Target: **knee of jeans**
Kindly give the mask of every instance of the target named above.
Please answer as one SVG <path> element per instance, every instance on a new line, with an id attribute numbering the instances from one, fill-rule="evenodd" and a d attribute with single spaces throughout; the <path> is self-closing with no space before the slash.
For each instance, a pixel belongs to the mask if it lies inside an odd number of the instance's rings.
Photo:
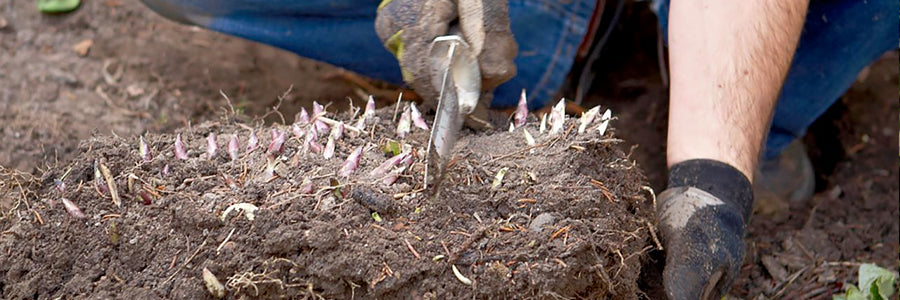
<path id="1" fill-rule="evenodd" d="M 189 25 L 196 25 L 206 27 L 212 22 L 212 18 L 208 15 L 196 9 L 184 5 L 183 1 L 175 0 L 139 0 L 146 6 L 160 15 L 168 19 L 181 23 Z"/>

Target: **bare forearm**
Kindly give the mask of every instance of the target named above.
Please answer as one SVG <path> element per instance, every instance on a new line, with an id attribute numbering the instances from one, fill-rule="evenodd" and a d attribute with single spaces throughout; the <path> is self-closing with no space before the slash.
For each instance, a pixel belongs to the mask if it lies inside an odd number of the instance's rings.
<path id="1" fill-rule="evenodd" d="M 689 159 L 714 159 L 732 165 L 751 179 L 768 127 L 773 109 L 799 38 L 807 7 L 807 0 L 765 0 L 753 1 L 689 0 L 672 0 L 669 15 L 670 66 L 672 75 L 671 85 L 667 160 L 669 166 Z"/>

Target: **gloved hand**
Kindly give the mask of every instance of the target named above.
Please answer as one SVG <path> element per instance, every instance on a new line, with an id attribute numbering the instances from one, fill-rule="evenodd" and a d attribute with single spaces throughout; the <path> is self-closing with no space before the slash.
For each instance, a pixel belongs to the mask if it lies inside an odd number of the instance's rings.
<path id="1" fill-rule="evenodd" d="M 730 288 L 732 282 L 739 274 L 745 250 L 743 240 L 747 223 L 752 207 L 753 194 L 750 182 L 740 171 L 722 162 L 702 159 L 686 161 L 676 164 L 669 170 L 669 187 L 660 195 L 657 208 L 661 233 L 666 253 L 666 260 L 663 275 L 663 284 L 669 299 L 720 299 Z"/>
<path id="2" fill-rule="evenodd" d="M 396 56 L 400 64 L 404 80 L 421 95 L 427 106 L 434 106 L 439 94 L 439 88 L 432 85 L 432 77 L 443 75 L 432 73 L 429 63 L 429 49 L 432 41 L 436 37 L 450 33 L 451 23 L 458 27 L 460 34 L 467 42 L 477 56 L 482 77 L 482 104 L 490 104 L 493 89 L 516 75 L 516 67 L 513 61 L 518 47 L 511 33 L 508 12 L 508 4 L 506 0 L 383 0 L 378 8 L 375 24 L 377 33 L 387 49 Z"/>

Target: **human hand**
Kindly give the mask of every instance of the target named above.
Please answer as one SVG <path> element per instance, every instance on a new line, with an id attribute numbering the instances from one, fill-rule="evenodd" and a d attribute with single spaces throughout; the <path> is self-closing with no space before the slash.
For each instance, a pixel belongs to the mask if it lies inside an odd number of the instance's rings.
<path id="1" fill-rule="evenodd" d="M 667 296 L 671 299 L 718 299 L 729 290 L 732 282 L 739 274 L 744 254 L 744 244 L 742 240 L 752 206 L 752 190 L 749 180 L 738 170 L 726 164 L 711 160 L 690 160 L 673 165 L 669 173 L 669 187 L 660 195 L 657 209 L 660 227 L 666 254 L 663 282 Z"/>
<path id="2" fill-rule="evenodd" d="M 513 61 L 519 47 L 511 34 L 507 0 L 384 0 L 379 6 L 375 23 L 376 31 L 386 48 L 398 58 L 404 80 L 421 95 L 427 106 L 434 106 L 440 90 L 433 84 L 435 76 L 443 75 L 432 71 L 429 54 L 432 40 L 439 36 L 449 34 L 451 30 L 451 23 L 458 27 L 459 33 L 467 42 L 477 57 L 481 73 L 482 83 L 482 104 L 489 104 L 493 89 L 512 78 L 516 73 L 516 67 Z"/>

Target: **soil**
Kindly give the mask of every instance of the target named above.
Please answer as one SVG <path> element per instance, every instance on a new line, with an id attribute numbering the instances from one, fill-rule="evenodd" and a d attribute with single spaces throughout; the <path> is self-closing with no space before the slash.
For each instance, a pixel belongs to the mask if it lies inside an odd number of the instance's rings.
<path id="1" fill-rule="evenodd" d="M 164 20 L 134 1 L 85 1 L 75 13 L 41 16 L 29 0 L 9 0 L 0 5 L 0 107 L 0 207 L 4 213 L 0 221 L 0 260 L 33 256 L 13 262 L 0 286 L 4 298 L 77 294 L 98 299 L 129 295 L 145 298 L 205 296 L 199 271 L 206 265 L 223 283 L 240 271 L 264 293 L 286 293 L 298 296 L 336 291 L 354 296 L 399 293 L 425 296 L 426 291 L 411 289 L 411 282 L 430 278 L 447 293 L 505 292 L 487 274 L 485 263 L 458 258 L 459 271 L 476 282 L 466 290 L 443 263 L 432 263 L 429 256 L 439 253 L 426 233 L 410 234 L 383 223 L 378 231 L 360 224 L 375 224 L 364 207 L 346 199 L 326 214 L 305 197 L 272 209 L 263 207 L 252 222 L 233 216 L 225 223 L 215 218 L 224 205 L 242 200 L 263 204 L 274 191 L 298 184 L 281 178 L 282 187 L 253 182 L 256 194 L 240 194 L 224 186 L 221 178 L 194 179 L 192 185 L 172 186 L 181 180 L 237 171 L 221 153 L 215 163 L 197 158 L 207 131 L 219 130 L 221 146 L 230 134 L 238 131 L 245 142 L 247 129 L 232 124 L 279 123 L 316 99 L 335 111 L 345 108 L 348 96 L 358 102 L 365 94 L 392 95 L 376 97 L 381 107 L 393 103 L 397 89 L 375 83 L 375 89 L 347 72 L 269 47 Z M 898 54 L 892 51 L 861 75 L 852 89 L 811 128 L 804 141 L 814 161 L 818 178 L 816 196 L 773 216 L 757 214 L 752 218 L 744 269 L 729 298 L 829 298 L 847 283 L 855 283 L 856 265 L 869 261 L 897 271 L 898 235 L 898 191 L 897 126 Z M 604 151 L 634 159 L 655 191 L 665 188 L 665 145 L 667 90 L 659 70 L 656 22 L 644 3 L 627 4 L 621 23 L 611 36 L 591 99 L 583 104 L 611 107 L 618 119 L 613 124 L 628 156 L 610 148 Z M 184 189 L 182 197 L 162 193 L 147 207 L 130 202 L 114 210 L 109 199 L 85 193 L 93 179 L 93 159 L 108 155 L 106 163 L 120 175 L 127 170 L 158 177 L 161 170 L 136 164 L 137 134 L 142 134 L 160 153 L 171 153 L 172 133 L 181 132 L 194 151 L 190 163 L 172 163 L 170 172 L 184 177 L 165 178 L 168 190 Z M 661 252 L 648 249 L 649 255 L 637 254 L 619 265 L 617 252 L 582 265 L 562 259 L 571 270 L 601 265 L 612 274 L 622 265 L 613 290 L 621 296 L 661 298 L 659 282 Z M 463 234 L 437 235 L 438 230 L 472 233 L 482 226 L 495 233 L 501 230 L 487 221 L 509 212 L 480 203 L 454 212 L 458 217 L 438 216 L 461 225 L 436 228 L 412 216 L 384 215 L 384 222 L 403 225 L 447 239 L 448 249 L 455 252 L 467 239 Z M 299 223 L 336 217 L 338 212 L 347 217 L 338 225 L 352 230 L 354 240 L 343 233 L 344 241 L 359 241 L 383 235 L 385 248 L 358 249 L 370 258 L 377 250 L 409 263 L 398 265 L 352 259 L 339 264 L 332 255 L 347 244 L 323 238 L 337 229 L 318 222 L 301 228 Z M 67 195 L 92 217 L 89 221 L 75 221 L 58 205 L 51 209 L 45 199 L 59 199 L 51 181 L 76 164 L 67 179 Z M 496 154 L 507 148 L 482 149 L 481 140 L 495 137 L 469 134 L 471 152 Z M 296 271 L 325 267 L 352 280 L 341 285 L 341 279 Z M 500 233 L 471 243 L 470 249 L 510 249 L 487 246 L 488 241 L 505 241 Z M 602 182 L 623 195 L 632 195 L 634 182 Z M 559 249 L 538 243 L 531 251 L 549 258 Z M 489 182 L 499 164 L 489 164 L 485 170 L 470 170 Z M 585 239 L 588 228 L 572 225 L 566 245 L 571 245 L 575 234 Z M 385 269 L 396 272 L 370 290 L 368 283 Z M 473 212 L 488 208 L 496 214 L 475 224 Z M 629 242 L 652 247 L 643 228 Z M 433 216 L 449 212 L 449 208 L 437 205 L 420 213 Z M 232 228 L 237 229 L 220 254 L 213 253 Z M 642 205 L 628 212 L 635 220 L 648 217 Z M 291 248 L 313 250 L 308 257 L 286 255 Z M 419 252 L 422 260 L 412 260 L 403 237 Z M 508 204 L 510 194 L 480 193 Z M 591 282 L 599 295 L 615 284 Z M 86 40 L 92 44 L 84 55 L 72 48 Z M 615 243 L 623 254 L 644 252 Z M 341 148 L 332 164 L 338 164 L 350 148 Z M 109 231 L 121 236 L 118 246 L 111 246 Z M 175 232 L 158 235 L 152 232 L 178 225 Z M 512 235 L 522 237 L 536 234 L 514 228 Z M 94 217 L 116 213 L 123 216 L 102 221 Z M 299 267 L 273 257 L 310 263 Z M 254 288 L 245 284 L 238 293 L 249 295 Z M 369 267 L 352 273 L 353 262 Z M 515 290 L 525 295 L 551 290 Z M 222 199 L 203 199 L 203 194 L 222 195 Z M 560 263 L 533 262 L 552 269 Z M 517 135 L 511 144 L 521 148 L 522 138 Z M 288 174 L 311 171 L 294 166 Z M 510 157 L 522 166 L 534 163 Z M 119 177 L 123 196 L 127 179 Z M 235 122 L 229 102 L 240 115 Z M 182 270 L 166 284 L 161 284 L 177 270 Z M 88 183 L 79 189 L 75 177 Z M 361 173 L 373 167 L 364 161 Z M 521 280 L 518 266 L 512 280 Z M 469 155 L 461 164 L 479 159 Z M 293 92 L 279 98 L 292 85 Z M 80 248 L 78 256 L 66 253 Z M 269 140 L 260 128 L 260 139 Z"/>
<path id="2" fill-rule="evenodd" d="M 175 159 L 173 134 L 144 135 L 155 158 L 143 163 L 136 138 L 96 137 L 80 143 L 79 153 L 70 164 L 45 171 L 30 210 L 8 228 L 0 245 L 8 254 L 0 259 L 3 298 L 53 298 L 61 296 L 207 298 L 199 271 L 205 267 L 227 284 L 229 294 L 239 297 L 420 298 L 500 297 L 505 298 L 589 297 L 638 298 L 637 282 L 643 257 L 652 247 L 652 201 L 642 174 L 617 146 L 620 140 L 592 131 L 577 135 L 577 122 L 570 118 L 568 130 L 557 135 L 538 134 L 538 120 L 525 127 L 536 134 L 536 145 L 528 147 L 521 128 L 514 132 L 466 132 L 436 196 L 422 189 L 423 155 L 413 154 L 413 163 L 396 183 L 388 185 L 369 173 L 389 157 L 381 150 L 394 135 L 393 108 L 387 107 L 378 113 L 379 122 L 358 137 L 339 140 L 331 160 L 302 146 L 305 140 L 292 134 L 279 153 L 266 150 L 271 138 L 261 138 L 261 147 L 232 162 L 222 150 L 210 158 L 206 154 L 207 136 L 215 132 L 222 146 L 235 133 L 247 144 L 247 130 L 237 126 L 205 123 L 177 131 L 186 142 L 188 160 Z M 249 203 L 259 207 L 252 221 L 234 212 L 221 221 L 227 207 L 237 203 Z M 428 131 L 420 130 L 402 141 L 416 153 L 425 153 Z M 340 175 L 344 161 L 357 147 L 362 149 L 358 169 L 348 177 Z M 110 189 L 94 172 L 94 164 L 108 168 L 117 187 Z M 69 199 L 83 210 L 86 219 L 72 217 L 58 201 Z M 451 265 L 475 283 L 465 284 L 455 278 Z M 288 126 L 273 125 L 256 131 L 291 130 Z M 123 205 L 115 206 L 111 190 L 118 190 Z M 265 171 L 275 161 L 274 174 Z"/>

